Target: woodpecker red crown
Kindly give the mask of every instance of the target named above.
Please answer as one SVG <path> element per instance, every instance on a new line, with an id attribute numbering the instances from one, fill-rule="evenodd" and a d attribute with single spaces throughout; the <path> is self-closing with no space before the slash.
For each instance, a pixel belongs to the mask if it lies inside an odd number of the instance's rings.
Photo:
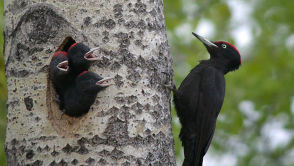
<path id="1" fill-rule="evenodd" d="M 83 75 L 89 71 L 84 71 L 82 72 L 78 75 L 79 77 Z"/>
<path id="2" fill-rule="evenodd" d="M 236 47 L 232 44 L 228 42 L 224 41 L 217 41 L 214 43 L 225 43 L 231 46 L 239 55 L 240 56 L 241 56 L 240 53 Z M 240 64 L 241 62 L 241 57 L 240 59 Z"/>
<path id="3" fill-rule="evenodd" d="M 68 52 L 70 50 L 78 44 L 79 43 L 75 43 L 73 44 L 69 47 Z"/>
<path id="4" fill-rule="evenodd" d="M 53 57 L 54 57 L 61 54 L 65 56 L 69 55 L 68 54 L 67 52 L 63 51 L 58 51 L 54 53 Z"/>
<path id="5" fill-rule="evenodd" d="M 232 44 L 228 42 L 224 41 L 217 41 L 214 43 L 225 43 L 229 45 L 240 55 L 240 54 L 236 47 Z"/>

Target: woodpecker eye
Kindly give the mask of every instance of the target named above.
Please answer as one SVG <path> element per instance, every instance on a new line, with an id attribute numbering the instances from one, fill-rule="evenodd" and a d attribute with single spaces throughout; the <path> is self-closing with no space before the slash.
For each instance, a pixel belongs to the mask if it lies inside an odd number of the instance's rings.
<path id="1" fill-rule="evenodd" d="M 225 44 L 220 45 L 224 48 L 227 48 L 227 45 Z"/>

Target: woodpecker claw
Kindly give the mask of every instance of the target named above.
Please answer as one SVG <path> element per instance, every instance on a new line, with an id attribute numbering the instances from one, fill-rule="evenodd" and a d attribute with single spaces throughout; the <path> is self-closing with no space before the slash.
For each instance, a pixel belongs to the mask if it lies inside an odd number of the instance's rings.
<path id="1" fill-rule="evenodd" d="M 165 75 L 170 76 L 169 73 L 168 73 L 164 71 L 163 71 L 160 73 L 167 74 Z"/>
<path id="2" fill-rule="evenodd" d="M 63 116 L 64 115 L 66 110 L 64 109 L 62 110 L 61 111 L 61 115 L 59 120 L 61 120 Z"/>
<path id="3" fill-rule="evenodd" d="M 160 84 L 163 86 L 174 92 L 177 90 L 176 87 L 176 86 L 173 80 L 171 80 L 171 84 Z M 170 74 L 164 71 L 160 72 L 164 74 L 166 74 L 169 78 L 170 76 Z"/>
<path id="4" fill-rule="evenodd" d="M 103 78 L 103 79 L 96 82 L 96 85 L 98 85 L 102 87 L 107 87 L 115 84 L 111 83 L 105 83 L 108 81 L 113 79 L 113 77 L 105 77 L 107 78 Z"/>
<path id="5" fill-rule="evenodd" d="M 68 61 L 66 60 L 61 62 L 57 65 L 57 67 L 58 69 L 62 71 L 68 71 L 69 67 L 68 65 Z"/>
<path id="6" fill-rule="evenodd" d="M 102 60 L 102 58 L 93 56 L 93 52 L 97 50 L 98 49 L 100 48 L 98 47 L 94 47 L 96 48 L 89 49 L 91 50 L 87 52 L 84 56 L 84 58 L 91 61 Z"/>
<path id="7" fill-rule="evenodd" d="M 61 101 L 59 95 L 56 95 L 56 99 L 55 97 L 54 101 L 57 102 L 59 105 Z"/>
<path id="8" fill-rule="evenodd" d="M 176 89 L 176 88 L 175 84 L 162 84 L 162 85 L 172 91 L 175 91 Z"/>

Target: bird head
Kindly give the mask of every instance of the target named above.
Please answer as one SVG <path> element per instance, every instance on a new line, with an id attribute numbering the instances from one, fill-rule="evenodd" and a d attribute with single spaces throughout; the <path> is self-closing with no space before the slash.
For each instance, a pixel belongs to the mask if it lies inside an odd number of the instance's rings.
<path id="1" fill-rule="evenodd" d="M 90 93 L 96 93 L 100 91 L 101 90 L 105 89 L 105 88 L 110 86 L 114 84 L 107 82 L 113 79 L 112 77 L 108 77 L 104 78 L 101 77 L 97 74 L 93 72 L 89 71 L 84 71 L 80 73 L 77 78 L 76 83 L 83 92 Z"/>
<path id="2" fill-rule="evenodd" d="M 219 63 L 223 64 L 227 71 L 230 71 L 238 69 L 241 64 L 241 57 L 239 52 L 235 46 L 229 43 L 224 41 L 220 41 L 212 42 L 205 38 L 193 32 L 191 33 L 200 40 L 204 45 L 207 49 L 210 55 L 212 61 L 213 60 L 214 60 Z"/>
<path id="3" fill-rule="evenodd" d="M 99 57 L 94 56 L 93 52 L 99 48 L 97 47 L 91 49 L 87 46 L 82 43 L 75 43 L 71 45 L 68 50 L 69 56 L 69 62 L 71 67 L 79 73 L 84 70 L 86 70 L 90 67 L 91 63 L 98 60 L 103 60 Z"/>
<path id="4" fill-rule="evenodd" d="M 58 51 L 56 52 L 55 52 L 52 59 L 57 61 L 59 62 L 56 66 L 59 70 L 64 71 L 68 71 L 69 68 L 68 63 L 68 53 L 64 51 Z"/>
<path id="5" fill-rule="evenodd" d="M 50 63 L 50 77 L 52 77 L 52 78 L 56 76 L 67 74 L 69 69 L 68 61 L 67 52 L 63 51 L 59 51 L 55 52 Z"/>

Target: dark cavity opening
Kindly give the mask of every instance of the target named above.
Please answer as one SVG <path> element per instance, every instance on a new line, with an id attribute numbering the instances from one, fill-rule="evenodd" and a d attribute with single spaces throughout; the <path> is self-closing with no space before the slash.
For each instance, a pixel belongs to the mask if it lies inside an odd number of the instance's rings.
<path id="1" fill-rule="evenodd" d="M 76 43 L 76 41 L 70 36 L 68 36 L 68 38 L 67 36 L 59 46 L 55 52 L 60 51 L 66 51 L 67 53 L 67 51 L 72 44 Z"/>

